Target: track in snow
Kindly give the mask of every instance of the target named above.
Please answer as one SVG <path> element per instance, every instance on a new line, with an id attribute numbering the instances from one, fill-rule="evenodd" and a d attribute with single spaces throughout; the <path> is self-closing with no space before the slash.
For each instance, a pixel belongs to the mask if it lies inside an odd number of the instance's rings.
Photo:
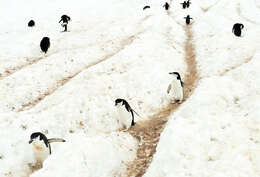
<path id="1" fill-rule="evenodd" d="M 45 98 L 55 92 L 56 90 L 64 85 L 73 78 L 83 71 L 100 63 L 105 61 L 122 51 L 126 46 L 131 45 L 138 35 L 142 34 L 145 31 L 141 31 L 121 41 L 120 42 L 121 47 L 117 49 L 114 53 L 108 54 L 99 60 L 92 63 L 82 68 L 76 72 L 69 76 L 57 81 L 53 86 L 47 89 L 47 91 L 41 94 L 35 99 L 27 103 L 22 105 L 22 107 L 17 111 L 19 112 L 24 111 L 30 109 L 35 106 Z"/>
<path id="2" fill-rule="evenodd" d="M 241 66 L 251 61 L 253 57 L 253 56 L 246 58 L 243 63 L 238 64 L 229 68 L 224 70 L 224 71 L 220 73 L 220 76 L 223 76 L 229 72 L 236 69 Z"/>
<path id="3" fill-rule="evenodd" d="M 0 79 L 2 79 L 9 76 L 22 69 L 26 67 L 36 63 L 43 59 L 44 57 L 42 56 L 40 57 L 36 57 L 32 58 L 34 57 L 28 58 L 27 57 L 26 62 L 20 65 L 11 67 L 6 69 L 3 73 L 0 73 Z"/>
<path id="4" fill-rule="evenodd" d="M 128 132 L 139 141 L 138 149 L 137 150 L 136 159 L 128 165 L 127 171 L 125 176 L 130 177 L 140 177 L 144 175 L 152 160 L 159 140 L 160 139 L 160 135 L 164 128 L 169 118 L 170 114 L 178 108 L 182 104 L 169 104 L 166 108 L 159 110 L 159 112 L 149 118 L 148 120 L 139 122 L 134 126 L 129 129 Z M 197 84 L 198 76 L 195 57 L 195 50 L 192 42 L 192 38 L 191 26 L 185 26 L 185 30 L 187 38 L 185 44 L 185 60 L 187 64 L 187 70 L 184 79 L 184 100 L 187 100 L 192 94 Z"/>

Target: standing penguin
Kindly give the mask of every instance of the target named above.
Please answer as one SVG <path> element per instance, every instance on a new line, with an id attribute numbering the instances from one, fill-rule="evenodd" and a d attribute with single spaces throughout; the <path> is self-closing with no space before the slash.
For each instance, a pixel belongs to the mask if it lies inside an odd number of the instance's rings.
<path id="1" fill-rule="evenodd" d="M 241 31 L 244 27 L 244 25 L 240 23 L 235 23 L 233 26 L 232 31 L 236 36 L 240 37 L 241 35 Z"/>
<path id="2" fill-rule="evenodd" d="M 28 27 L 32 27 L 36 25 L 35 24 L 34 20 L 30 20 L 28 23 Z"/>
<path id="3" fill-rule="evenodd" d="M 165 7 L 165 10 L 168 10 L 170 6 L 168 3 L 169 2 L 164 2 L 166 3 L 162 6 Z"/>
<path id="4" fill-rule="evenodd" d="M 134 113 L 135 113 L 139 116 L 130 106 L 128 102 L 126 100 L 119 98 L 115 100 L 115 106 L 117 107 L 121 122 L 122 122 L 123 126 L 127 129 L 130 127 L 135 125 L 134 118 Z M 130 122 L 131 120 L 131 124 Z"/>
<path id="5" fill-rule="evenodd" d="M 187 17 L 183 17 L 186 19 L 186 23 L 187 25 L 190 24 L 190 19 L 193 19 L 189 17 L 191 16 L 187 15 Z"/>
<path id="6" fill-rule="evenodd" d="M 70 17 L 66 15 L 62 15 L 60 20 L 59 23 L 62 22 L 61 26 L 64 27 L 64 32 L 68 31 L 67 30 L 68 21 L 72 20 L 71 19 Z"/>
<path id="7" fill-rule="evenodd" d="M 189 0 L 186 2 L 186 6 L 188 9 L 191 3 L 190 0 Z"/>
<path id="8" fill-rule="evenodd" d="M 40 43 L 40 47 L 43 52 L 46 53 L 47 53 L 48 49 L 50 46 L 50 39 L 48 37 L 44 37 L 41 41 Z"/>
<path id="9" fill-rule="evenodd" d="M 185 0 L 183 3 L 179 3 L 182 4 L 182 8 L 185 9 L 187 5 Z"/>
<path id="10" fill-rule="evenodd" d="M 173 81 L 169 85 L 167 91 L 168 95 L 169 94 L 171 101 L 171 103 L 177 103 L 175 102 L 181 103 L 183 99 L 183 83 L 181 79 L 180 74 L 177 72 L 172 72 L 168 74 L 173 74 L 174 76 L 174 77 Z"/>
<path id="11" fill-rule="evenodd" d="M 47 139 L 47 138 L 43 133 L 39 132 L 36 132 L 31 134 L 29 144 L 31 144 L 32 142 L 34 156 L 36 161 L 36 164 L 42 166 L 43 161 L 51 154 L 51 148 L 50 143 L 55 142 L 65 142 L 65 140 L 63 139 L 57 138 Z"/>

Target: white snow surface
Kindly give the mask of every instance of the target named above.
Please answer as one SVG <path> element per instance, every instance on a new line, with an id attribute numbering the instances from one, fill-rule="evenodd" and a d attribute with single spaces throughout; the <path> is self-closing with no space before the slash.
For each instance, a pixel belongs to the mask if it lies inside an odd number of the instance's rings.
<path id="1" fill-rule="evenodd" d="M 0 91 L 0 177 L 44 177 L 48 176 L 63 177 L 105 177 L 124 176 L 127 164 L 135 158 L 137 147 L 137 141 L 125 131 L 119 131 L 121 127 L 119 116 L 114 104 L 115 98 L 125 98 L 133 109 L 142 116 L 134 118 L 137 122 L 143 120 L 156 113 L 171 102 L 166 93 L 168 85 L 172 80 L 170 72 L 177 71 L 183 76 L 186 72 L 184 45 L 186 41 L 184 16 L 188 14 L 193 18 L 192 23 L 193 42 L 196 52 L 196 57 L 200 79 L 194 94 L 175 112 L 171 116 L 161 136 L 154 159 L 145 176 L 158 177 L 172 176 L 217 177 L 249 177 L 260 176 L 260 136 L 259 128 L 260 73 L 258 72 L 260 64 L 260 35 L 260 0 L 236 0 L 232 1 L 220 0 L 207 0 L 193 1 L 189 9 L 181 9 L 180 0 L 170 1 L 171 8 L 168 13 L 162 8 L 165 1 L 159 0 L 144 1 L 136 0 L 80 0 L 76 1 L 64 0 L 25 0 L 2 0 L 1 5 L 0 16 L 4 17 L 0 22 Z M 63 138 L 67 142 L 52 144 L 52 154 L 45 160 L 41 169 L 33 173 L 29 166 L 35 161 L 29 140 L 32 132 L 43 132 L 49 138 Z M 45 35 L 50 38 L 51 45 L 46 55 L 42 53 L 39 46 L 40 41 Z M 72 18 L 68 25 L 69 32 L 62 33 L 62 28 L 58 22 L 64 13 Z M 245 27 L 240 38 L 234 36 L 231 32 L 234 23 L 243 23 Z M 32 28 L 26 27 L 30 19 L 35 19 L 36 26 Z M 145 5 L 150 5 L 151 9 L 141 10 Z"/>
<path id="2" fill-rule="evenodd" d="M 260 177 L 260 133 L 259 129 L 260 123 L 260 78 L 259 68 L 260 64 L 260 40 L 259 35 L 260 29 L 259 22 L 259 1 L 229 1 L 221 0 L 215 2 L 213 6 L 202 1 L 199 3 L 192 1 L 191 7 L 187 11 L 195 20 L 192 26 L 194 38 L 193 42 L 196 52 L 196 57 L 200 78 L 198 85 L 194 93 L 176 112 L 172 113 L 166 127 L 162 133 L 152 162 L 144 177 L 171 177 L 175 176 L 182 177 L 186 176 L 201 177 Z M 231 30 L 234 23 L 242 23 L 246 26 L 242 33 L 242 37 L 238 38 L 231 34 Z M 197 13 L 200 8 L 201 12 Z"/>

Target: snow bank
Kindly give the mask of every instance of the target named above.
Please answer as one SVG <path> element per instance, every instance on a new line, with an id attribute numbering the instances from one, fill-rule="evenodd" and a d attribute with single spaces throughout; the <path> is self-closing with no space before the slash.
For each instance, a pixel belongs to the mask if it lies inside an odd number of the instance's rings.
<path id="1" fill-rule="evenodd" d="M 260 123 L 259 118 L 260 113 L 259 109 L 260 87 L 259 89 L 260 82 L 258 69 L 260 52 L 249 63 L 244 65 L 222 77 L 214 77 L 203 79 L 200 83 L 194 94 L 178 111 L 173 114 L 161 136 L 161 138 L 157 148 L 157 152 L 150 167 L 145 176 L 181 176 L 212 176 L 210 177 L 228 176 L 232 177 L 241 176 L 255 177 L 260 175 L 259 151 L 260 143 L 259 129 L 258 127 Z"/>
<path id="2" fill-rule="evenodd" d="M 134 138 L 124 133 L 113 133 L 109 135 L 103 134 L 97 135 L 93 137 L 87 137 L 83 134 L 71 135 L 66 138 L 67 142 L 63 145 L 51 156 L 44 162 L 44 168 L 34 173 L 29 177 L 35 177 L 54 176 L 58 177 L 81 176 L 91 177 L 112 176 L 120 176 L 125 170 L 127 162 L 132 161 L 136 152 L 136 144 Z"/>
<path id="3" fill-rule="evenodd" d="M 202 177 L 207 176 L 214 177 L 227 176 L 231 177 L 242 176 L 255 177 L 260 175 L 259 146 L 260 148 L 259 123 L 259 100 L 260 96 L 259 61 L 260 56 L 259 49 L 259 38 L 255 38 L 259 32 L 258 26 L 250 21 L 245 20 L 239 13 L 237 9 L 238 1 L 219 1 L 204 13 L 194 13 L 195 21 L 192 28 L 194 37 L 193 43 L 196 50 L 196 59 L 198 63 L 199 74 L 201 79 L 193 95 L 174 113 L 170 117 L 165 129 L 162 133 L 157 149 L 156 153 L 150 166 L 144 176 L 155 176 L 159 177 L 174 176 L 182 177 L 187 176 Z M 239 22 L 243 23 L 245 27 L 242 38 L 235 37 L 231 32 L 233 24 Z M 252 13 L 257 13 L 247 6 L 240 6 L 240 8 Z M 207 7 L 201 6 L 202 10 Z"/>

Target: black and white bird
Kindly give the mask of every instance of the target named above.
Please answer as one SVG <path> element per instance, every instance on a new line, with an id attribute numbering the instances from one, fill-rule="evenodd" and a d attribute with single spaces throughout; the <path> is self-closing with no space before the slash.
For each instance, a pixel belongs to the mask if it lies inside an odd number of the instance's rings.
<path id="1" fill-rule="evenodd" d="M 48 50 L 50 46 L 50 41 L 49 37 L 43 37 L 43 38 L 40 43 L 40 47 L 43 52 L 46 53 L 47 53 Z"/>
<path id="2" fill-rule="evenodd" d="M 177 103 L 175 102 L 181 103 L 183 100 L 183 83 L 181 79 L 180 74 L 177 72 L 170 72 L 172 73 L 168 73 L 174 75 L 174 79 L 173 80 L 169 85 L 167 91 L 168 94 L 170 98 L 172 104 L 173 103 Z"/>
<path id="3" fill-rule="evenodd" d="M 135 113 L 139 116 L 130 106 L 128 102 L 126 100 L 119 98 L 115 100 L 115 106 L 117 107 L 121 122 L 124 128 L 125 126 L 127 130 L 129 127 L 130 129 L 130 127 L 135 125 L 134 118 L 134 113 Z"/>
<path id="4" fill-rule="evenodd" d="M 35 24 L 34 20 L 30 20 L 28 23 L 28 27 L 32 27 L 36 25 Z"/>
<path id="5" fill-rule="evenodd" d="M 233 26 L 232 31 L 236 36 L 240 37 L 241 35 L 241 31 L 244 27 L 244 25 L 240 23 L 235 23 Z"/>
<path id="6" fill-rule="evenodd" d="M 187 25 L 190 24 L 190 19 L 194 19 L 192 18 L 188 15 L 185 17 L 184 18 L 186 19 L 186 23 Z"/>
<path id="7" fill-rule="evenodd" d="M 187 4 L 185 0 L 183 3 L 179 3 L 181 4 L 183 9 L 185 9 L 187 6 Z"/>
<path id="8" fill-rule="evenodd" d="M 191 3 L 190 0 L 189 0 L 187 1 L 186 2 L 186 6 L 188 9 Z"/>
<path id="9" fill-rule="evenodd" d="M 170 6 L 168 2 L 164 2 L 166 3 L 162 6 L 166 9 L 164 10 L 168 10 Z"/>
<path id="10" fill-rule="evenodd" d="M 36 163 L 41 164 L 42 164 L 45 159 L 51 154 L 51 147 L 50 143 L 55 142 L 65 142 L 65 140 L 60 138 L 56 138 L 48 139 L 47 138 L 43 133 L 40 132 L 36 132 L 31 134 L 29 144 L 32 144 L 34 157 L 36 161 Z"/>
<path id="11" fill-rule="evenodd" d="M 64 31 L 62 32 L 66 32 L 67 31 L 67 27 L 68 23 L 71 19 L 68 15 L 62 15 L 60 20 L 59 23 L 62 22 L 61 26 L 64 27 Z"/>

